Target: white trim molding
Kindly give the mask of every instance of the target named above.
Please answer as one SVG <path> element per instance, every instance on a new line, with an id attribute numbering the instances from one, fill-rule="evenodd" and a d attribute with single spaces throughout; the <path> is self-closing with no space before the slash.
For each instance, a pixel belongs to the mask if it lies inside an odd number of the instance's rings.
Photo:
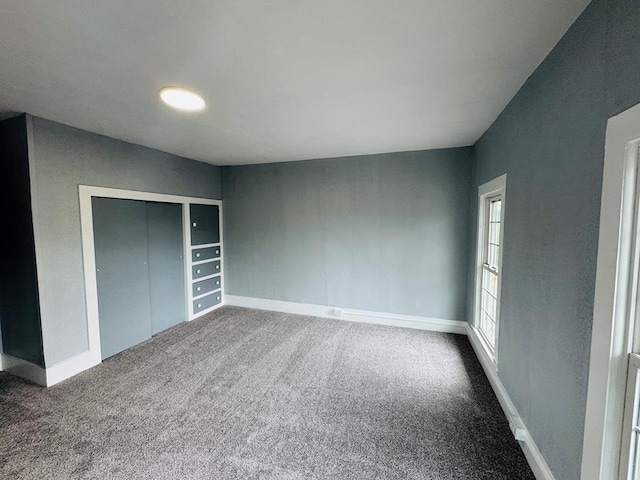
<path id="1" fill-rule="evenodd" d="M 607 124 L 601 204 L 593 320 L 582 463 L 582 480 L 609 480 L 618 478 L 625 392 L 629 354 L 633 344 L 632 333 L 638 260 L 638 240 L 636 223 L 638 216 L 638 150 L 640 143 L 640 104 L 610 119 Z"/>
<path id="2" fill-rule="evenodd" d="M 85 281 L 85 297 L 87 317 L 88 347 L 88 352 L 93 356 L 101 358 L 101 351 L 99 325 L 98 310 L 97 284 L 95 254 L 95 248 L 93 228 L 92 198 L 94 189 L 81 185 L 79 187 L 80 213 L 81 233 L 84 277 Z"/>
<path id="3" fill-rule="evenodd" d="M 321 305 L 299 303 L 242 296 L 223 295 L 223 304 L 228 305 L 289 313 L 357 322 L 408 328 L 466 335 L 467 333 L 467 322 L 458 320 L 451 320 L 416 316 L 376 312 L 363 310 L 346 309 Z"/>
<path id="4" fill-rule="evenodd" d="M 15 376 L 29 380 L 41 386 L 50 387 L 79 373 L 101 363 L 101 359 L 92 354 L 92 352 L 87 351 L 51 367 L 45 368 L 22 359 L 17 358 L 6 354 L 0 354 L 0 371 L 4 371 Z"/>
<path id="5" fill-rule="evenodd" d="M 101 359 L 99 355 L 97 356 L 95 352 L 87 351 L 82 353 L 46 369 L 46 386 L 49 387 L 61 382 L 78 374 L 101 363 Z"/>
<path id="6" fill-rule="evenodd" d="M 545 460 L 528 431 L 513 402 L 510 398 L 495 369 L 492 361 L 481 342 L 482 341 L 474 328 L 468 325 L 468 337 L 473 348 L 501 406 L 509 422 L 511 430 L 519 444 L 537 480 L 555 480 L 553 475 Z"/>
<path id="7" fill-rule="evenodd" d="M 1 360 L 2 370 L 8 373 L 28 380 L 42 386 L 47 386 L 46 370 L 42 367 L 22 359 L 17 358 L 6 354 L 0 354 Z"/>

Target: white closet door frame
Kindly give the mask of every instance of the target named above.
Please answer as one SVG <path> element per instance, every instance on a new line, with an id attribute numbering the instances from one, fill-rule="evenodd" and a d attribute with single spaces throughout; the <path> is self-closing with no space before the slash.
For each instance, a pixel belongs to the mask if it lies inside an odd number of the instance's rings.
<path id="1" fill-rule="evenodd" d="M 98 298 L 93 227 L 92 197 L 97 197 L 148 201 L 181 204 L 183 212 L 183 234 L 184 244 L 183 248 L 185 281 L 185 321 L 192 320 L 189 301 L 191 297 L 191 273 L 190 269 L 191 261 L 191 241 L 189 205 L 194 204 L 219 205 L 220 244 L 223 244 L 222 200 L 218 200 L 120 189 L 82 185 L 79 185 L 80 214 L 86 302 L 88 341 L 89 352 L 94 364 L 102 363 L 99 321 Z M 224 250 L 220 258 L 222 285 L 222 301 L 217 307 L 224 305 L 224 264 L 223 260 Z"/>

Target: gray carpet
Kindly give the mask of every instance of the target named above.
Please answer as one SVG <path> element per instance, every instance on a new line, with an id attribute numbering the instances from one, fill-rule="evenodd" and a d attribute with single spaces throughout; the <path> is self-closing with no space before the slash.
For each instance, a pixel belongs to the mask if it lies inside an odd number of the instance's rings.
<path id="1" fill-rule="evenodd" d="M 203 318 L 173 328 L 140 345 L 115 356 L 88 371 L 47 390 L 0 372 L 0 478 L 15 479 L 465 479 L 534 479 L 466 337 L 229 307 L 225 307 Z"/>

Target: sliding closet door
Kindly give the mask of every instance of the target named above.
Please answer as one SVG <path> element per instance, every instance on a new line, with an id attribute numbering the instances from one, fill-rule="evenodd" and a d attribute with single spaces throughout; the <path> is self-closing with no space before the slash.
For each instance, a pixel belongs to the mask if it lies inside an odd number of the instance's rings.
<path id="1" fill-rule="evenodd" d="M 147 212 L 147 234 L 148 242 L 152 334 L 157 333 L 186 320 L 184 265 L 183 225 L 182 220 L 182 204 L 177 204 L 150 202 L 146 202 Z"/>
<path id="2" fill-rule="evenodd" d="M 92 202 L 99 316 L 102 357 L 104 359 L 152 337 L 147 236 L 147 210 L 145 202 L 141 201 L 101 198 L 93 198 Z"/>

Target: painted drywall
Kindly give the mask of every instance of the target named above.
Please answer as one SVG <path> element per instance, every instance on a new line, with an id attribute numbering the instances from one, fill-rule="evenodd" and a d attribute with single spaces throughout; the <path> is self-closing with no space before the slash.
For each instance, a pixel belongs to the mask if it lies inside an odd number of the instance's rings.
<path id="1" fill-rule="evenodd" d="M 87 325 L 81 243 L 78 187 L 79 184 L 215 199 L 221 199 L 220 168 L 80 130 L 28 115 L 27 120 L 32 122 L 33 141 L 30 156 L 31 167 L 35 178 L 35 187 L 33 191 L 33 207 L 45 361 L 48 367 L 88 350 Z M 154 128 L 151 121 L 148 128 Z"/>
<path id="2" fill-rule="evenodd" d="M 469 148 L 448 149 L 261 165 L 222 167 L 224 214 L 226 294 L 456 320 L 466 320 L 467 265 L 471 168 Z"/>
<path id="3" fill-rule="evenodd" d="M 23 115 L 0 122 L 0 223 L 3 228 L 3 247 L 0 252 L 0 327 L 3 353 L 25 360 L 44 367 L 38 295 L 38 287 L 35 257 L 35 247 L 31 213 L 30 178 L 29 174 L 26 117 Z"/>
<path id="4" fill-rule="evenodd" d="M 498 372 L 532 436 L 558 480 L 580 479 L 595 280 L 600 202 L 606 122 L 608 118 L 640 101 L 640 4 L 630 1 L 594 0 L 551 53 L 534 73 L 492 126 L 474 147 L 473 216 L 477 210 L 477 186 L 504 173 L 508 173 L 504 233 L 503 273 Z"/>

